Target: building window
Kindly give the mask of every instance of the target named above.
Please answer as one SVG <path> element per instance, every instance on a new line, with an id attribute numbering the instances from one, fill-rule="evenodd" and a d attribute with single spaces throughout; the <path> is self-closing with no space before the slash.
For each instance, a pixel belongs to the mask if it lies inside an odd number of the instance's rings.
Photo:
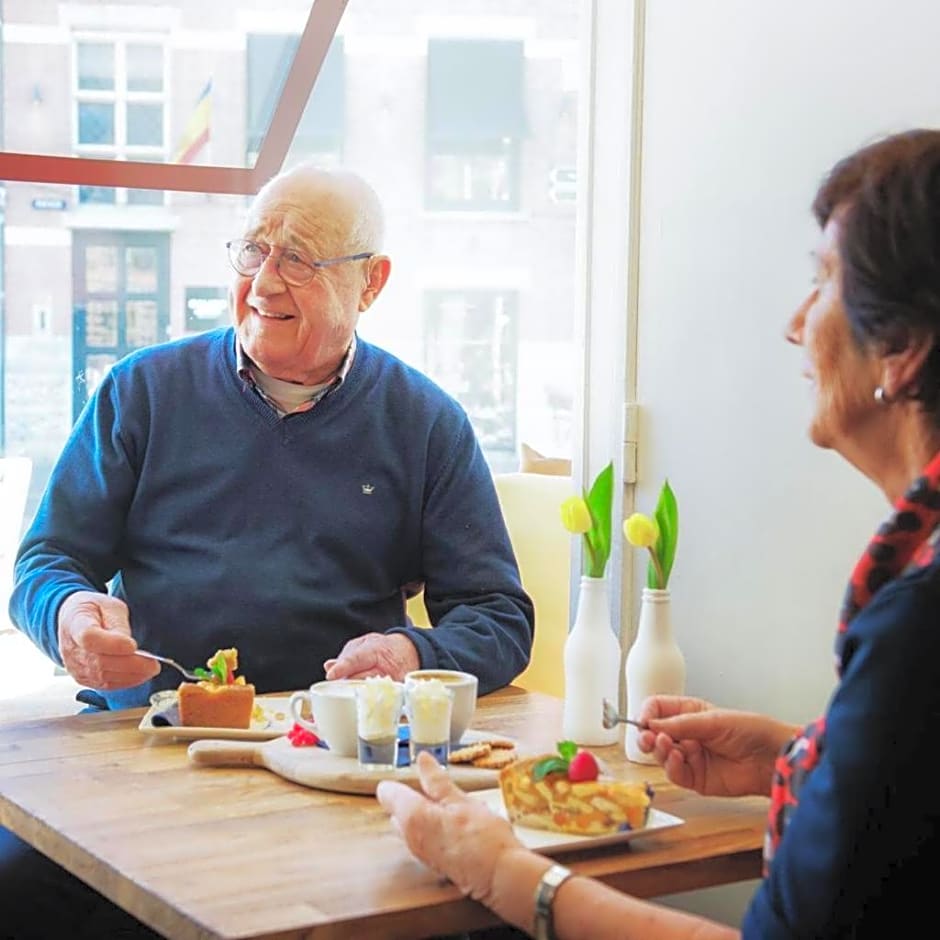
<path id="1" fill-rule="evenodd" d="M 491 464 L 500 464 L 500 456 L 515 455 L 516 439 L 517 340 L 518 293 L 510 290 L 432 290 L 425 294 L 425 372 L 462 403 L 468 414 Z"/>
<path id="2" fill-rule="evenodd" d="M 301 160 L 309 160 L 326 167 L 339 165 L 343 156 L 345 97 L 345 57 L 342 37 L 335 37 L 329 48 L 298 125 L 285 161 L 285 166 Z M 246 165 L 253 166 L 268 128 L 299 44 L 300 36 L 287 34 L 249 34 L 247 38 Z"/>
<path id="3" fill-rule="evenodd" d="M 79 156 L 163 162 L 166 151 L 166 86 L 164 70 L 164 48 L 161 43 L 111 35 L 76 37 L 74 45 L 74 150 Z M 163 192 L 81 186 L 79 190 L 79 203 L 132 204 L 163 204 Z"/>
<path id="4" fill-rule="evenodd" d="M 433 210 L 472 210 L 515 211 L 520 208 L 520 148 L 526 125 L 524 111 L 524 50 L 522 41 L 488 40 L 448 40 L 430 40 L 428 48 L 428 63 L 425 206 Z"/>

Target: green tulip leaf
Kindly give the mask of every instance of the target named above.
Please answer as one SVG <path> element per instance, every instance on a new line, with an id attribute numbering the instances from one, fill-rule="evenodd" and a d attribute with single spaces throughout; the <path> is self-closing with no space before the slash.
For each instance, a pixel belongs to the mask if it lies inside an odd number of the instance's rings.
<path id="1" fill-rule="evenodd" d="M 662 584 L 652 560 L 648 565 L 647 576 L 647 587 L 666 589 L 677 549 L 678 533 L 678 508 L 676 499 L 667 479 L 662 485 L 654 515 L 659 531 L 659 536 L 653 550 L 659 560 L 662 571 Z"/>
<path id="2" fill-rule="evenodd" d="M 584 497 L 591 515 L 592 523 L 591 529 L 584 535 L 588 550 L 586 573 L 592 577 L 603 577 L 605 572 L 611 549 L 611 522 L 613 499 L 613 462 L 611 461 L 597 476 L 590 490 Z"/>

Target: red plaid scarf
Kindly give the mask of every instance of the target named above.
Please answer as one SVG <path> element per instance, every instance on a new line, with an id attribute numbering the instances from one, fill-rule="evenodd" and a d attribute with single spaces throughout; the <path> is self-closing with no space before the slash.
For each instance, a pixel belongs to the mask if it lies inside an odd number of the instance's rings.
<path id="1" fill-rule="evenodd" d="M 903 497 L 896 502 L 893 514 L 878 530 L 853 570 L 842 605 L 835 647 L 837 675 L 841 672 L 842 649 L 850 623 L 884 585 L 912 569 L 927 566 L 935 560 L 938 550 L 935 539 L 930 538 L 940 524 L 940 453 L 937 453 Z M 808 725 L 787 744 L 776 761 L 771 790 L 771 801 L 764 850 L 764 871 L 766 875 L 789 819 L 796 810 L 800 790 L 819 760 L 825 746 L 825 715 Z"/>

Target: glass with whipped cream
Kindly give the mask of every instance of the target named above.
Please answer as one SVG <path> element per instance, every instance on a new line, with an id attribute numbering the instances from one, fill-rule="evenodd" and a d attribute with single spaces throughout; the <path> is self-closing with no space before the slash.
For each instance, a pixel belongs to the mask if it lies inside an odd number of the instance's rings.
<path id="1" fill-rule="evenodd" d="M 369 677 L 356 687 L 357 734 L 358 740 L 358 759 L 360 766 L 370 769 L 394 769 L 397 763 L 398 731 L 404 700 L 404 685 L 387 677 Z"/>
<path id="2" fill-rule="evenodd" d="M 405 686 L 405 709 L 409 724 L 409 758 L 413 764 L 421 751 L 430 751 L 440 765 L 447 765 L 449 755 L 450 728 L 454 694 L 439 678 L 407 680 Z"/>

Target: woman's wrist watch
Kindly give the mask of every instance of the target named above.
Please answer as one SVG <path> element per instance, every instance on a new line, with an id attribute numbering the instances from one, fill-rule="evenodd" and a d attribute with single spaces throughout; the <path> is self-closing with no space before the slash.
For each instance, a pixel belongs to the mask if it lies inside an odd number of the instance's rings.
<path id="1" fill-rule="evenodd" d="M 544 874 L 537 885 L 535 896 L 535 909 L 534 932 L 535 940 L 555 940 L 556 936 L 554 931 L 553 916 L 553 904 L 556 892 L 561 885 L 575 873 L 560 864 L 553 864 Z"/>

